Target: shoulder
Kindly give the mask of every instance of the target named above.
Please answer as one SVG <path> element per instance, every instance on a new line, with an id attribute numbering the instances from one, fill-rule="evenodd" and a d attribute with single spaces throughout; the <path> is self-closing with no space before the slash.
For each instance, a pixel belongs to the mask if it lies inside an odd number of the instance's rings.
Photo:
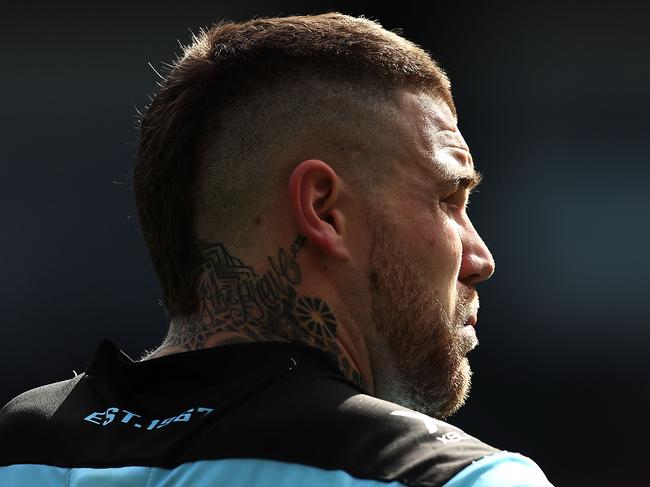
<path id="1" fill-rule="evenodd" d="M 521 486 L 550 487 L 551 485 L 540 468 L 530 459 L 522 455 L 494 448 L 452 424 L 384 400 L 364 394 L 357 394 L 341 405 L 340 412 L 342 421 L 352 429 L 359 428 L 355 436 L 363 435 L 366 456 L 374 462 L 373 470 L 390 473 L 386 480 L 396 480 L 410 486 L 481 487 L 496 487 Z"/>
<path id="2" fill-rule="evenodd" d="M 51 419 L 73 389 L 82 376 L 78 375 L 74 378 L 41 386 L 22 393 L 7 403 L 0 411 L 0 437 L 13 439 L 10 445 L 6 442 L 0 443 L 0 463 L 11 463 L 13 458 L 20 458 L 21 452 L 34 450 L 33 438 L 36 436 L 41 437 L 51 423 Z"/>
<path id="3" fill-rule="evenodd" d="M 409 485 L 440 485 L 472 463 L 500 451 L 450 423 L 437 419 L 399 405 L 364 394 L 357 394 L 341 407 L 342 420 L 353 428 L 363 428 L 368 449 L 374 451 L 367 457 L 376 459 L 376 469 L 390 471 L 393 479 L 402 481 Z"/>
<path id="4" fill-rule="evenodd" d="M 0 425 L 11 419 L 25 415 L 48 418 L 53 414 L 83 375 L 78 375 L 74 378 L 40 386 L 22 393 L 7 403 L 0 411 Z"/>
<path id="5" fill-rule="evenodd" d="M 393 403 L 360 392 L 342 381 L 314 377 L 296 387 L 290 387 L 282 393 L 284 400 L 277 403 L 282 405 L 283 411 L 274 411 L 272 398 L 266 403 L 275 425 L 282 425 L 283 437 L 295 444 L 311 444 L 309 452 L 294 453 L 291 460 L 324 468 L 335 466 L 359 478 L 370 478 L 387 481 L 399 481 L 406 485 L 441 486 L 472 464 L 502 451 L 483 442 L 454 425 Z"/>

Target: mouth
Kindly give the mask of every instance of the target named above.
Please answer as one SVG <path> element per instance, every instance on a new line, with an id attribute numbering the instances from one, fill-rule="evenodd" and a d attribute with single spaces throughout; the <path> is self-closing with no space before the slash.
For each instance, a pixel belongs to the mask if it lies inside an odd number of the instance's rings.
<path id="1" fill-rule="evenodd" d="M 469 317 L 464 326 L 470 326 L 475 328 L 478 320 L 476 311 L 474 314 Z"/>
<path id="2" fill-rule="evenodd" d="M 479 342 L 476 333 L 477 316 L 477 312 L 474 312 L 467 320 L 463 326 L 461 330 L 461 335 L 463 338 L 465 353 L 467 353 L 477 347 Z"/>
<path id="3" fill-rule="evenodd" d="M 474 326 L 470 325 L 466 325 L 462 328 L 461 333 L 464 351 L 465 354 L 471 351 L 478 346 L 479 343 Z"/>

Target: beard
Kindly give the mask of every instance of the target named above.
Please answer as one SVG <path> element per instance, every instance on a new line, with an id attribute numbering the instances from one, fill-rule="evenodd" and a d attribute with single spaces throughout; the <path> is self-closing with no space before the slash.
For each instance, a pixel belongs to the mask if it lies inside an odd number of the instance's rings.
<path id="1" fill-rule="evenodd" d="M 466 354 L 479 343 L 474 335 L 463 334 L 463 328 L 475 308 L 471 305 L 476 299 L 476 293 L 468 287 L 466 291 L 459 290 L 453 315 L 446 310 L 430 283 L 418 270 L 404 252 L 400 242 L 404 239 L 391 232 L 386 219 L 382 217 L 381 222 L 371 220 L 373 239 L 371 244 L 369 277 L 372 316 L 374 321 L 376 334 L 368 339 L 376 396 L 433 417 L 444 419 L 458 410 L 465 402 L 469 394 L 471 379 L 471 371 Z"/>

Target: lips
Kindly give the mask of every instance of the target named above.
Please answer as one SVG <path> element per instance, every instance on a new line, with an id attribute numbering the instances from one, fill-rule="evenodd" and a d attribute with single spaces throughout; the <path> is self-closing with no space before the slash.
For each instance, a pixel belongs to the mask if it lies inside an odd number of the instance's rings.
<path id="1" fill-rule="evenodd" d="M 465 323 L 461 331 L 461 335 L 463 336 L 465 344 L 465 353 L 467 353 L 475 348 L 478 344 L 478 339 L 476 333 L 476 326 L 478 318 L 478 307 L 476 307 L 475 310 Z"/>
<path id="2" fill-rule="evenodd" d="M 464 351 L 463 349 L 464 354 L 465 354 L 474 349 L 478 344 L 478 339 L 476 335 L 475 328 L 469 325 L 467 325 L 462 328 L 460 335 L 462 336 L 463 347 Z"/>
<path id="3" fill-rule="evenodd" d="M 471 316 L 470 317 L 466 323 L 466 325 L 473 326 L 471 327 L 476 327 L 477 321 L 477 315 L 476 313 Z"/>

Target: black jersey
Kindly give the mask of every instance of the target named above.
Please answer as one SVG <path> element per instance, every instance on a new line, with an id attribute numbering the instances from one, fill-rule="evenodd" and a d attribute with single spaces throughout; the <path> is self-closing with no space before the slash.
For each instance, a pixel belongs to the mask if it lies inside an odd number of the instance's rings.
<path id="1" fill-rule="evenodd" d="M 494 449 L 450 424 L 366 394 L 344 377 L 326 352 L 299 344 L 274 342 L 235 344 L 134 362 L 105 338 L 84 374 L 26 392 L 8 403 L 0 412 L 0 486 L 76 486 L 194 486 L 222 485 L 239 487 L 318 486 L 372 487 L 381 485 L 398 486 L 550 486 L 540 469 L 527 457 Z"/>

